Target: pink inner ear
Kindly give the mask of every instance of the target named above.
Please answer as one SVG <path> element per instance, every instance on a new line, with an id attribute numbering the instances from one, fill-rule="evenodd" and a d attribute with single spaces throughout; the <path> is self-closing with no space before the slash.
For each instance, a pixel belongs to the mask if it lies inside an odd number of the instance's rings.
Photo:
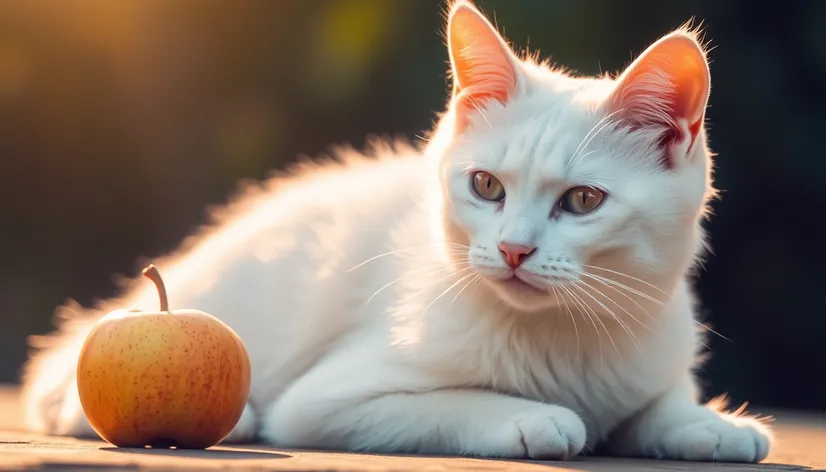
<path id="1" fill-rule="evenodd" d="M 701 48 L 694 38 L 686 33 L 678 32 L 665 37 L 651 46 L 632 64 L 618 80 L 618 86 L 609 99 L 610 107 L 623 122 L 634 128 L 663 128 L 661 143 L 665 148 L 688 137 L 688 150 L 693 143 L 702 126 L 710 87 L 710 76 L 705 56 Z"/>
<path id="2" fill-rule="evenodd" d="M 491 24 L 474 8 L 465 2 L 458 2 L 451 13 L 448 25 L 448 45 L 453 69 L 456 88 L 457 111 L 460 115 L 459 119 L 464 125 L 468 114 L 493 99 L 505 104 L 516 88 L 517 80 L 513 59 L 509 50 Z"/>

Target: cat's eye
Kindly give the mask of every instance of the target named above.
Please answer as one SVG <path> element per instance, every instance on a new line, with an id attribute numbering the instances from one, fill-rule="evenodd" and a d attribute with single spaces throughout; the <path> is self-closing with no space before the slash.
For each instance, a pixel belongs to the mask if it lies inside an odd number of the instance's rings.
<path id="1" fill-rule="evenodd" d="M 563 210 L 573 214 L 581 215 L 592 212 L 601 205 L 605 197 L 605 193 L 596 188 L 588 186 L 579 186 L 570 189 L 565 193 L 560 201 L 560 206 Z"/>
<path id="2" fill-rule="evenodd" d="M 483 199 L 490 201 L 502 201 L 505 197 L 505 191 L 503 186 L 499 180 L 492 175 L 483 171 L 473 173 L 472 178 L 472 188 L 477 195 Z"/>

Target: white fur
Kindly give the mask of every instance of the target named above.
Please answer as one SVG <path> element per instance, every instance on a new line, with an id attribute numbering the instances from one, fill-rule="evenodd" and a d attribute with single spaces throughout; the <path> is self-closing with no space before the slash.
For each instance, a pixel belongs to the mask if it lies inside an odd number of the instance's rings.
<path id="1" fill-rule="evenodd" d="M 617 454 L 695 460 L 761 461 L 769 452 L 770 430 L 756 419 L 722 412 L 720 405 L 700 405 L 692 373 L 701 342 L 687 276 L 704 245 L 701 221 L 712 193 L 710 157 L 702 130 L 694 146 L 676 142 L 671 151 L 686 153 L 674 169 L 661 169 L 651 129 L 630 130 L 604 120 L 598 106 L 617 85 L 612 78 L 575 78 L 527 60 L 518 63 L 520 87 L 507 104 L 489 103 L 462 133 L 456 131 L 452 104 L 422 151 L 400 144 L 379 143 L 372 158 L 347 150 L 338 153 L 341 162 L 307 166 L 290 176 L 273 178 L 227 207 L 217 223 L 169 257 L 156 262 L 166 281 L 172 308 L 197 308 L 217 315 L 237 331 L 249 349 L 253 375 L 248 407 L 228 441 L 260 439 L 284 446 L 510 457 L 563 458 L 600 447 Z M 74 382 L 75 361 L 86 332 L 105 311 L 124 305 L 153 310 L 158 304 L 153 286 L 136 278 L 120 298 L 90 311 L 66 306 L 60 332 L 39 340 L 25 377 L 26 418 L 31 429 L 47 433 L 86 436 L 93 434 L 81 411 Z M 547 291 L 503 287 L 496 279 L 509 273 L 496 247 L 501 238 L 537 246 L 520 275 Z M 591 215 L 552 214 L 556 199 L 571 185 L 592 184 L 608 191 L 607 201 Z M 503 210 L 471 194 L 468 169 L 497 171 L 509 193 Z"/>

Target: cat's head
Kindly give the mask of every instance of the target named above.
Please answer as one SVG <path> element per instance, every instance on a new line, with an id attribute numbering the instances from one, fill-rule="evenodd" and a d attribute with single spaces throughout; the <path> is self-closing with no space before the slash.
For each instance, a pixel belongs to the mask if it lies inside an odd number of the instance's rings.
<path id="1" fill-rule="evenodd" d="M 443 116 L 429 150 L 439 159 L 441 186 L 441 224 L 449 244 L 467 245 L 466 253 L 450 256 L 470 267 L 506 303 L 519 311 L 534 311 L 557 305 L 566 294 L 598 300 L 601 293 L 633 289 L 654 296 L 645 286 L 675 283 L 691 265 L 702 244 L 701 220 L 712 189 L 710 176 L 711 160 L 706 141 L 704 118 L 711 81 L 705 53 L 693 32 L 683 29 L 666 35 L 649 47 L 619 77 L 577 78 L 517 56 L 481 12 L 466 0 L 459 0 L 452 4 L 447 24 L 447 42 L 451 61 L 454 89 L 447 113 Z"/>

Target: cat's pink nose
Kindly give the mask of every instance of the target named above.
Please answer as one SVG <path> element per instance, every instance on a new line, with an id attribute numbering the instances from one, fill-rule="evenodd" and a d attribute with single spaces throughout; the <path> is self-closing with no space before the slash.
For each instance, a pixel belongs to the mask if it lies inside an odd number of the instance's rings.
<path id="1" fill-rule="evenodd" d="M 534 252 L 536 248 L 518 244 L 514 244 L 503 241 L 499 243 L 499 249 L 508 266 L 512 268 L 517 268 Z"/>

